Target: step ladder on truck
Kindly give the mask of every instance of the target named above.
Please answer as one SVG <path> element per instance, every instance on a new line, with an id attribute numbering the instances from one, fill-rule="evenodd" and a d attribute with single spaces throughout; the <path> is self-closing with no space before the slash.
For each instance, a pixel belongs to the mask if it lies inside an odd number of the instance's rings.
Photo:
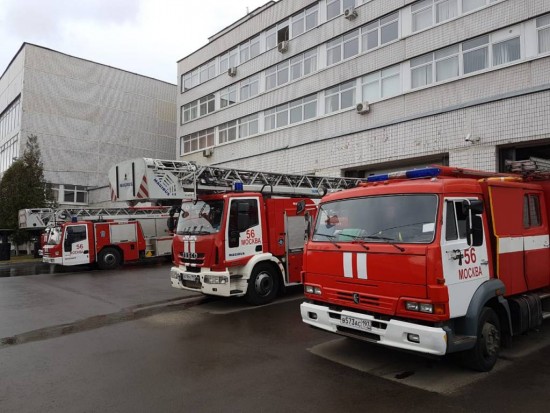
<path id="1" fill-rule="evenodd" d="M 310 218 L 316 214 L 315 200 L 326 193 L 356 186 L 359 179 L 273 173 L 198 165 L 192 162 L 139 158 L 117 164 L 109 173 L 113 200 L 133 203 L 162 196 L 182 200 L 175 227 L 171 281 L 173 287 L 222 297 L 243 296 L 251 303 L 257 305 L 271 302 L 284 287 L 301 283 L 301 271 L 305 233 Z"/>
<path id="2" fill-rule="evenodd" d="M 171 207 L 131 207 L 127 208 L 46 208 L 24 209 L 19 211 L 19 229 L 42 230 L 41 242 L 43 262 L 65 266 L 88 264 L 97 264 L 100 269 L 114 269 L 124 262 L 136 261 L 141 259 L 164 256 L 170 257 L 173 237 L 167 226 Z"/>
<path id="3" fill-rule="evenodd" d="M 522 175 L 495 173 L 442 166 L 371 176 L 357 188 L 328 195 L 321 200 L 317 219 L 305 248 L 303 268 L 303 281 L 306 300 L 301 304 L 301 315 L 304 323 L 323 330 L 388 347 L 434 356 L 461 352 L 466 365 L 478 371 L 490 371 L 496 363 L 502 343 L 541 325 L 544 319 L 550 317 L 550 168 L 537 172 L 530 162 L 514 162 L 510 166 Z"/>

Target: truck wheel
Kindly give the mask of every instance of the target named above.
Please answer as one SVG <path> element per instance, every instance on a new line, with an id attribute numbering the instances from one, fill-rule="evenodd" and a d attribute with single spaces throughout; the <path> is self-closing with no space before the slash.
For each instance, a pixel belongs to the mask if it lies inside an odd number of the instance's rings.
<path id="1" fill-rule="evenodd" d="M 474 347 L 466 352 L 464 362 L 471 369 L 483 372 L 488 372 L 493 368 L 497 361 L 501 345 L 501 334 L 500 323 L 497 315 L 494 310 L 488 307 L 484 307 L 479 317 L 476 343 Z"/>
<path id="2" fill-rule="evenodd" d="M 115 248 L 107 247 L 102 250 L 99 254 L 97 263 L 99 268 L 103 270 L 116 269 L 121 263 L 121 256 L 119 251 Z"/>
<path id="3" fill-rule="evenodd" d="M 255 266 L 249 280 L 246 296 L 246 300 L 251 304 L 256 305 L 262 305 L 273 301 L 277 294 L 279 286 L 279 277 L 277 272 L 270 264 L 262 263 Z"/>

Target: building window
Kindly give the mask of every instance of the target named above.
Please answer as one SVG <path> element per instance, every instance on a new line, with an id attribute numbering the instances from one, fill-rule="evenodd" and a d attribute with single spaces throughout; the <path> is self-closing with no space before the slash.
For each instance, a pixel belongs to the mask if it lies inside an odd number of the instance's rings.
<path id="1" fill-rule="evenodd" d="M 204 97 L 199 100 L 199 116 L 203 116 L 207 114 L 211 113 L 215 111 L 215 94 L 211 94 Z"/>
<path id="2" fill-rule="evenodd" d="M 256 112 L 256 114 L 250 115 L 246 117 L 241 118 L 238 122 L 239 126 L 239 139 L 244 138 L 258 134 L 259 130 L 259 116 Z"/>
<path id="3" fill-rule="evenodd" d="M 189 122 L 190 121 L 198 117 L 198 108 L 197 101 L 193 101 L 183 106 L 183 123 Z"/>
<path id="4" fill-rule="evenodd" d="M 400 72 L 400 65 L 396 65 L 391 67 L 375 72 L 369 74 L 363 77 L 362 82 L 362 97 L 364 101 L 373 102 L 388 97 L 397 95 L 401 93 Z"/>
<path id="5" fill-rule="evenodd" d="M 355 7 L 355 0 L 327 0 L 327 21 L 343 13 L 345 9 Z"/>
<path id="6" fill-rule="evenodd" d="M 443 81 L 447 79 L 459 76 L 459 45 L 454 45 L 438 51 L 434 52 L 435 65 L 436 81 Z"/>
<path id="7" fill-rule="evenodd" d="M 433 13 L 432 8 L 433 4 L 433 0 L 424 0 L 419 2 L 415 3 L 411 6 L 412 16 L 412 30 L 413 32 L 424 29 L 433 25 Z"/>
<path id="8" fill-rule="evenodd" d="M 276 109 L 274 108 L 267 110 L 264 111 L 264 130 L 267 131 L 271 130 L 276 128 L 276 119 L 275 117 Z"/>
<path id="9" fill-rule="evenodd" d="M 520 44 L 520 37 L 510 39 L 497 43 L 493 44 L 493 65 L 495 66 L 511 62 L 517 60 L 521 59 Z"/>
<path id="10" fill-rule="evenodd" d="M 215 77 L 216 75 L 216 63 L 215 59 L 213 60 L 212 60 L 206 64 L 200 67 L 200 83 L 206 82 L 207 81 Z"/>
<path id="11" fill-rule="evenodd" d="M 543 16 L 539 17 L 536 21 L 538 36 L 538 52 L 543 53 L 550 52 L 550 14 Z"/>
<path id="12" fill-rule="evenodd" d="M 290 81 L 296 80 L 317 70 L 317 49 L 313 49 L 302 54 L 294 57 L 290 60 Z"/>
<path id="13" fill-rule="evenodd" d="M 2 173 L 9 168 L 14 161 L 19 155 L 19 148 L 18 133 L 15 136 L 0 146 L 0 173 Z"/>
<path id="14" fill-rule="evenodd" d="M 254 75 L 240 82 L 240 91 L 239 100 L 242 101 L 250 98 L 257 95 L 259 92 L 259 75 Z"/>
<path id="15" fill-rule="evenodd" d="M 293 101 L 289 103 L 289 120 L 290 124 L 296 123 L 305 120 L 313 118 L 317 116 L 317 94 L 313 94 L 304 98 Z"/>
<path id="16" fill-rule="evenodd" d="M 412 88 L 421 87 L 436 82 L 443 81 L 447 79 L 459 76 L 459 45 L 455 45 L 427 54 L 411 60 L 411 72 Z"/>
<path id="17" fill-rule="evenodd" d="M 325 113 L 330 113 L 356 105 L 355 98 L 356 82 L 355 80 L 351 80 L 335 87 L 325 90 Z"/>
<path id="18" fill-rule="evenodd" d="M 259 55 L 260 53 L 260 37 L 258 36 L 252 39 L 251 39 L 246 42 L 241 44 L 239 48 L 240 54 L 240 62 L 241 64 Z"/>
<path id="19" fill-rule="evenodd" d="M 21 104 L 18 96 L 0 115 L 0 139 L 12 134 L 17 130 L 20 124 Z"/>
<path id="20" fill-rule="evenodd" d="M 470 73 L 488 68 L 489 58 L 489 36 L 485 35 L 462 43 L 464 75 Z"/>
<path id="21" fill-rule="evenodd" d="M 327 43 L 327 67 L 338 62 L 356 55 L 359 53 L 359 29 L 358 29 L 337 38 Z"/>
<path id="22" fill-rule="evenodd" d="M 412 23 L 412 32 L 421 30 L 442 22 L 455 18 L 460 14 L 459 11 L 466 13 L 485 6 L 489 4 L 501 0 L 422 0 L 411 5 Z"/>
<path id="23" fill-rule="evenodd" d="M 293 38 L 317 26 L 318 24 L 318 2 L 312 6 L 293 16 L 291 20 L 292 22 L 291 26 Z"/>
<path id="24" fill-rule="evenodd" d="M 192 88 L 197 86 L 199 83 L 199 70 L 197 69 L 193 71 L 183 75 L 183 91 L 186 91 Z"/>
<path id="25" fill-rule="evenodd" d="M 266 33 L 266 50 L 269 50 L 277 46 L 277 27 L 275 26 L 265 31 L 267 32 Z"/>
<path id="26" fill-rule="evenodd" d="M 221 124 L 218 128 L 218 140 L 219 144 L 230 142 L 236 140 L 237 136 L 237 120 Z"/>
<path id="27" fill-rule="evenodd" d="M 201 131 L 185 136 L 181 138 L 181 142 L 180 155 L 190 153 L 199 150 L 214 146 L 214 128 L 211 128 Z"/>
<path id="28" fill-rule="evenodd" d="M 237 87 L 236 85 L 232 85 L 220 91 L 220 107 L 223 108 L 231 105 L 236 103 L 237 101 Z"/>
<path id="29" fill-rule="evenodd" d="M 268 90 L 286 83 L 289 81 L 289 60 L 285 60 L 287 61 L 282 62 L 276 66 L 266 69 L 266 80 L 265 89 Z"/>
<path id="30" fill-rule="evenodd" d="M 362 51 L 364 52 L 375 48 L 379 46 L 392 41 L 398 39 L 399 35 L 399 12 L 397 12 L 363 26 L 361 30 L 362 34 Z"/>
<path id="31" fill-rule="evenodd" d="M 236 67 L 238 64 L 238 58 L 239 54 L 238 52 L 238 48 L 236 48 L 232 50 L 225 54 L 220 57 L 220 73 L 224 73 L 228 71 L 229 68 Z"/>
<path id="32" fill-rule="evenodd" d="M 86 187 L 82 186 L 72 185 L 64 185 L 63 198 L 63 203 L 79 203 L 83 204 L 87 203 L 87 192 Z"/>
<path id="33" fill-rule="evenodd" d="M 433 83 L 433 53 L 429 53 L 429 54 L 418 57 L 411 60 L 411 87 L 414 88 L 421 87 Z"/>

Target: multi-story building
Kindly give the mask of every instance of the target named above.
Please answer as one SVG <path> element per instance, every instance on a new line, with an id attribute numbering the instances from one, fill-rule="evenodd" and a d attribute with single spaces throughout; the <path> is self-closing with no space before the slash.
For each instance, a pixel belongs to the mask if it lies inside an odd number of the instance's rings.
<path id="1" fill-rule="evenodd" d="M 487 170 L 503 170 L 506 159 L 522 159 L 534 156 L 550 159 L 550 2 L 546 0 L 282 0 L 268 3 L 210 38 L 208 44 L 178 62 L 178 155 L 186 159 L 226 166 L 273 171 L 357 176 L 436 163 Z"/>
<path id="2" fill-rule="evenodd" d="M 24 43 L 0 78 L 0 175 L 23 153 L 28 136 L 36 134 L 41 151 L 46 180 L 52 184 L 59 204 L 66 205 L 99 204 L 110 201 L 107 174 L 110 167 L 117 162 L 134 157 L 146 157 L 175 159 L 176 149 L 176 85 L 57 52 L 49 49 Z"/>

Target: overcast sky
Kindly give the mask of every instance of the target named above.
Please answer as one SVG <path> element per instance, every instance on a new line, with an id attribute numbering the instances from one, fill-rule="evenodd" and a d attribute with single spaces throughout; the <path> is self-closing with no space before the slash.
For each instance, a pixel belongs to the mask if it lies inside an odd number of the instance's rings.
<path id="1" fill-rule="evenodd" d="M 0 0 L 0 76 L 25 41 L 71 55 L 173 83 L 177 83 L 177 71 L 176 62 L 207 43 L 207 38 L 244 16 L 247 10 L 251 11 L 267 2 L 267 0 L 211 0 L 207 1 L 193 0 Z"/>

